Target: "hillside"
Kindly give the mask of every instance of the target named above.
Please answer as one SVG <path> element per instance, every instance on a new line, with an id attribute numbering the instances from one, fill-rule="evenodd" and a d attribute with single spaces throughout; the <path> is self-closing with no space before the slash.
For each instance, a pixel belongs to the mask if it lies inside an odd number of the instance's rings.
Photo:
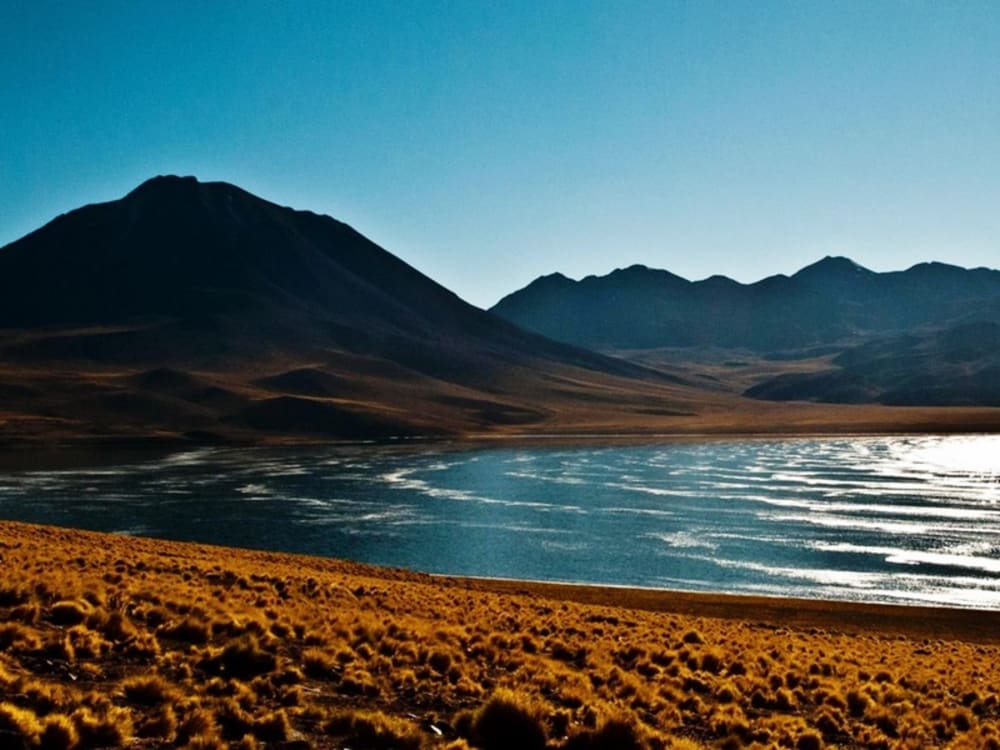
<path id="1" fill-rule="evenodd" d="M 967 324 L 929 333 L 911 334 L 878 340 L 849 348 L 832 359 L 832 367 L 808 373 L 784 373 L 749 388 L 746 392 L 749 397 L 773 400 L 806 400 L 833 403 L 876 403 L 901 405 L 967 406 L 971 405 L 1000 406 L 1000 324 L 985 322 Z"/>

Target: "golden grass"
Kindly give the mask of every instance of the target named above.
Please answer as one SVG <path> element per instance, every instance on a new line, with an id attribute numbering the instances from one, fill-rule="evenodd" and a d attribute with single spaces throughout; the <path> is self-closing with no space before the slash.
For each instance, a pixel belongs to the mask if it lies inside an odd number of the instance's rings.
<path id="1" fill-rule="evenodd" d="M 568 750 L 781 747 L 1000 748 L 1000 646 L 972 630 L 980 642 L 960 639 L 962 620 L 981 616 L 951 612 L 957 631 L 928 638 L 919 628 L 922 610 L 913 610 L 913 632 L 907 636 L 902 612 L 893 614 L 894 635 L 862 628 L 876 622 L 876 607 L 852 629 L 829 613 L 852 608 L 827 606 L 792 623 L 780 623 L 781 608 L 754 608 L 756 599 L 701 597 L 727 617 L 705 617 L 669 611 L 669 593 L 644 610 L 573 601 L 584 597 L 582 589 L 431 578 L 337 561 L 130 538 L 0 522 L 0 748 L 156 747 L 565 748 Z M 616 596 L 640 608 L 652 603 L 630 593 L 598 590 L 608 603 Z M 679 609 L 694 609 L 692 597 L 679 597 Z"/>

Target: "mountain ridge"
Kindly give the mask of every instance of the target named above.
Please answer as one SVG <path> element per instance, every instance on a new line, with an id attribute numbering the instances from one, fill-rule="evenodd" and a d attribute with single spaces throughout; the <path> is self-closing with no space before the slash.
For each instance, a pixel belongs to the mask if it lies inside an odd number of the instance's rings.
<path id="1" fill-rule="evenodd" d="M 637 265 L 616 269 L 603 276 L 589 276 L 577 281 L 562 277 L 558 284 L 540 283 L 547 275 L 504 297 L 490 310 L 517 324 L 559 340 L 598 350 L 640 349 L 661 347 L 716 346 L 750 349 L 763 352 L 837 342 L 853 336 L 896 333 L 911 328 L 957 323 L 981 306 L 986 320 L 1000 319 L 993 310 L 1000 302 L 1000 270 L 983 268 L 967 269 L 939 262 L 917 263 L 904 271 L 874 272 L 843 256 L 827 256 L 789 276 L 780 273 L 746 284 L 718 274 L 693 282 L 666 271 Z"/>

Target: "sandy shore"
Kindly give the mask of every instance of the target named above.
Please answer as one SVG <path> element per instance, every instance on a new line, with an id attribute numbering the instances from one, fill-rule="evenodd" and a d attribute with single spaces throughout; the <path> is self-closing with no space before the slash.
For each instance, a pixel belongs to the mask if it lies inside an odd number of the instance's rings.
<path id="1" fill-rule="evenodd" d="M 118 536 L 0 521 L 0 747 L 212 747 L 491 748 L 906 747 L 999 747 L 1000 737 L 1000 613 L 941 608 L 870 605 L 499 580 L 436 577 L 336 560 Z"/>

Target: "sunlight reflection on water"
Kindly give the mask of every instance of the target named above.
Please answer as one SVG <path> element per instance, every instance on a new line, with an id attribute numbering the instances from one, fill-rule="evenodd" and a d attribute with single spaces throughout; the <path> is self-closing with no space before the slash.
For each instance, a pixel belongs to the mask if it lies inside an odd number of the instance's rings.
<path id="1" fill-rule="evenodd" d="M 998 464 L 1000 464 L 1000 435 L 978 435 L 976 436 L 958 436 L 946 438 L 929 438 L 905 451 L 898 457 L 907 461 L 918 471 L 925 470 L 944 470 L 950 472 L 969 474 L 998 481 Z"/>

